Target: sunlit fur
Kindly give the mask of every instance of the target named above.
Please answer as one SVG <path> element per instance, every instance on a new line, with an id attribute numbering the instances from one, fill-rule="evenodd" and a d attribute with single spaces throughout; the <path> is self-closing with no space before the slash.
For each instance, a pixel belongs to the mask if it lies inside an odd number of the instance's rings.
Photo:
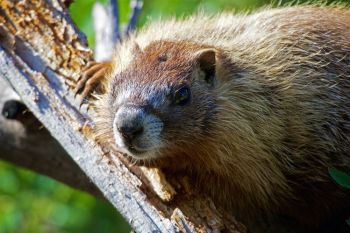
<path id="1" fill-rule="evenodd" d="M 201 14 L 179 21 L 173 20 L 149 24 L 116 48 L 113 71 L 106 78 L 106 93 L 100 96 L 96 104 L 99 117 L 96 121 L 97 135 L 102 142 L 114 143 L 112 128 L 114 103 L 125 91 L 147 103 L 147 95 L 158 91 L 159 104 L 155 107 L 164 123 L 161 147 L 151 152 L 153 157 L 158 157 L 158 165 L 191 175 L 198 189 L 210 194 L 216 203 L 220 204 L 244 217 L 261 212 L 278 213 L 294 217 L 305 223 L 317 225 L 342 207 L 349 206 L 349 196 L 345 197 L 346 192 L 331 181 L 327 169 L 333 166 L 339 167 L 345 171 L 350 171 L 350 29 L 350 11 L 342 7 L 320 7 L 305 6 L 276 9 L 266 9 L 250 15 L 233 15 L 228 13 L 212 16 Z M 210 88 L 203 82 L 195 54 L 203 49 L 213 49 L 216 54 L 216 78 L 214 87 Z M 191 87 L 193 101 L 187 106 L 171 108 L 166 100 L 169 88 L 186 81 Z M 168 56 L 164 68 L 152 58 Z M 172 118 L 167 118 L 170 110 Z M 143 74 L 135 75 L 138 70 Z"/>

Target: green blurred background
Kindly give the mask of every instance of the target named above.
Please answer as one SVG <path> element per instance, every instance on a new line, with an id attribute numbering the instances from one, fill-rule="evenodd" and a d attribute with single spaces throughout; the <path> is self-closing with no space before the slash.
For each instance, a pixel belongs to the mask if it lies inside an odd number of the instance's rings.
<path id="1" fill-rule="evenodd" d="M 43 232 L 47 233 L 82 232 L 88 233 L 97 232 L 101 233 L 108 232 L 130 232 L 131 229 L 118 213 L 108 204 L 89 195 L 73 189 L 51 179 L 0 161 L 0 233 L 39 233 Z M 145 0 L 143 10 L 140 17 L 138 26 L 141 27 L 146 21 L 173 16 L 183 16 L 199 10 L 210 12 L 251 10 L 272 2 L 265 0 L 149 0 Z M 91 19 L 91 9 L 96 0 L 75 0 L 71 7 L 71 13 L 74 20 L 81 30 L 87 34 L 90 46 L 94 45 L 94 34 Z M 129 0 L 119 0 L 121 22 L 126 24 L 130 11 L 129 4 Z M 290 1 L 276 1 L 284 4 Z M 344 0 L 345 3 L 349 3 L 349 0 Z"/>

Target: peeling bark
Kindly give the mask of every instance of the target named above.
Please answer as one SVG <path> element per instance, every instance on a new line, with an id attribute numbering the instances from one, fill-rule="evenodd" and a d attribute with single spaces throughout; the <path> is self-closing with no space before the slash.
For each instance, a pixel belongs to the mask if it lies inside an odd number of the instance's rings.
<path id="1" fill-rule="evenodd" d="M 87 47 L 85 37 L 74 25 L 69 17 L 65 4 L 59 0 L 16 1 L 2 0 L 0 4 L 0 76 L 6 79 L 18 94 L 26 105 L 61 145 L 103 194 L 105 198 L 115 206 L 137 232 L 218 232 L 222 230 L 229 232 L 245 232 L 245 228 L 232 217 L 221 211 L 217 210 L 209 198 L 193 192 L 178 192 L 170 202 L 164 203 L 153 189 L 155 185 L 148 179 L 149 175 L 143 173 L 143 169 L 127 164 L 120 155 L 112 154 L 106 149 L 96 144 L 87 132 L 85 126 L 92 122 L 93 115 L 84 114 L 79 110 L 78 105 L 71 90 L 85 64 L 92 59 L 92 51 Z M 64 156 L 63 152 L 54 156 Z"/>

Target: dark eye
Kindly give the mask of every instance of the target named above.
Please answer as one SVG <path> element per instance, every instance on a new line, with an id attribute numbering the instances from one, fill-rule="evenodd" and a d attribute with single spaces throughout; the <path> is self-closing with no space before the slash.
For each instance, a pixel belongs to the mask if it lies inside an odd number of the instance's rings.
<path id="1" fill-rule="evenodd" d="M 174 98 L 173 100 L 176 105 L 184 106 L 185 105 L 189 102 L 191 96 L 190 91 L 191 90 L 187 87 L 181 87 L 181 88 L 177 90 L 174 94 Z"/>

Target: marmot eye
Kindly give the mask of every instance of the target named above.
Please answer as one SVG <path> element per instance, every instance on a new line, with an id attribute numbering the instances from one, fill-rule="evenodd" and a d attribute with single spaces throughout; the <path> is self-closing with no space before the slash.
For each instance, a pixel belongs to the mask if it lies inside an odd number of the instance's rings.
<path id="1" fill-rule="evenodd" d="M 181 88 L 177 90 L 174 94 L 174 103 L 178 105 L 183 106 L 188 103 L 188 102 L 190 99 L 190 89 L 187 87 L 181 87 Z"/>

